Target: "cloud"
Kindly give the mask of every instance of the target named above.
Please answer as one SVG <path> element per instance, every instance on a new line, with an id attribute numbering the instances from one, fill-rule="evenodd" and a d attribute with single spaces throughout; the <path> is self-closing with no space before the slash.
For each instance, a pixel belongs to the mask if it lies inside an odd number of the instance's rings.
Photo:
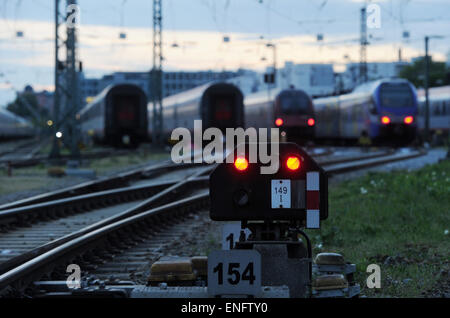
<path id="1" fill-rule="evenodd" d="M 10 83 L 0 82 L 0 90 L 8 90 L 12 89 L 12 85 Z"/>
<path id="2" fill-rule="evenodd" d="M 243 33 L 229 33 L 230 42 L 225 42 L 221 33 L 213 31 L 164 31 L 164 68 L 168 70 L 190 70 L 251 68 L 261 70 L 273 63 L 273 50 L 265 46 L 266 42 L 260 41 L 259 34 Z M 81 25 L 78 31 L 79 45 L 79 57 L 83 62 L 84 69 L 87 76 L 99 75 L 116 71 L 149 71 L 152 64 L 152 33 L 150 28 L 122 28 L 109 26 Z M 2 64 L 13 67 L 16 74 L 15 79 L 21 77 L 21 85 L 28 80 L 35 87 L 52 87 L 54 56 L 53 38 L 54 26 L 51 22 L 20 20 L 20 25 L 24 33 L 24 38 L 18 39 L 12 38 L 8 40 L 7 32 L 1 32 L 0 37 L 6 40 L 2 42 Z M 308 35 L 286 36 L 275 39 L 278 66 L 282 66 L 287 61 L 298 63 L 344 63 L 348 61 L 343 57 L 347 55 L 352 62 L 359 62 L 359 44 L 355 42 L 330 45 L 326 43 L 341 41 L 355 36 L 350 34 L 342 34 L 338 36 L 329 36 L 323 44 L 317 42 L 314 36 Z M 368 49 L 368 61 L 393 61 L 397 59 L 399 43 L 385 43 L 383 44 L 371 44 Z M 423 52 L 410 46 L 403 45 L 403 59 L 409 59 L 423 54 Z M 119 38 L 119 33 L 125 30 L 127 35 L 125 40 Z M 435 54 L 434 58 L 445 60 L 444 54 Z M 31 76 L 32 71 L 40 73 Z M 13 81 L 14 86 L 20 85 Z"/>

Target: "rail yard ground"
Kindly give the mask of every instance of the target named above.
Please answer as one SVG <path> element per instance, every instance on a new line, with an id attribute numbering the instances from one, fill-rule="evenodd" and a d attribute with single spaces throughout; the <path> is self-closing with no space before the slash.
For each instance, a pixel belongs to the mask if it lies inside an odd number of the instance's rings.
<path id="1" fill-rule="evenodd" d="M 348 262 L 357 263 L 356 279 L 362 288 L 362 295 L 369 297 L 450 297 L 450 212 L 450 161 L 436 162 L 445 156 L 447 149 L 432 149 L 425 156 L 335 176 L 330 179 L 329 196 L 329 219 L 323 222 L 321 231 L 308 231 L 313 243 L 315 254 L 322 252 L 337 252 L 343 254 Z M 0 174 L 0 202 L 4 203 L 36 194 L 59 188 L 84 181 L 69 177 L 51 178 L 47 176 L 47 166 L 42 164 L 35 167 L 14 170 L 12 178 Z M 222 223 L 210 221 L 207 210 L 193 216 L 196 221 L 192 228 L 183 235 L 183 241 L 175 240 L 163 244 L 160 255 L 175 255 L 184 256 L 207 255 L 213 250 L 220 249 L 221 231 Z M 169 155 L 162 153 L 154 153 L 138 150 L 130 154 L 90 160 L 86 168 L 95 169 L 98 175 L 105 175 L 129 169 L 149 162 L 167 159 Z M 381 289 L 367 289 L 366 282 L 368 275 L 365 270 L 369 264 L 378 264 L 381 268 Z M 143 283 L 147 277 L 142 277 Z"/>

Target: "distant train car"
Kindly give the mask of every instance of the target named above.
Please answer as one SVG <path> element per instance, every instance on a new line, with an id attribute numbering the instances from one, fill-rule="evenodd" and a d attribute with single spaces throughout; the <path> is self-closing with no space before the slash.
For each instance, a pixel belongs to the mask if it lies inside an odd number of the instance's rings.
<path id="1" fill-rule="evenodd" d="M 244 116 L 243 95 L 240 89 L 233 84 L 223 83 L 211 83 L 195 88 L 167 97 L 163 99 L 163 125 L 164 129 L 163 134 L 165 139 L 169 141 L 171 134 L 174 129 L 179 127 L 186 128 L 193 132 L 194 128 L 194 120 L 202 120 L 202 126 L 203 130 L 212 127 L 220 128 L 225 134 L 225 128 L 232 128 L 243 127 L 244 123 Z M 148 133 L 152 137 L 153 103 L 148 103 Z"/>
<path id="2" fill-rule="evenodd" d="M 450 132 L 450 86 L 445 86 L 441 87 L 429 88 L 429 129 L 432 136 L 440 137 L 448 137 Z M 423 134 L 425 127 L 425 93 L 423 89 L 418 91 L 419 101 L 419 109 L 418 124 L 420 132 Z"/>
<path id="3" fill-rule="evenodd" d="M 314 136 L 315 117 L 314 116 L 312 100 L 308 94 L 302 90 L 296 89 L 288 89 L 284 90 L 278 89 L 269 91 L 263 91 L 247 96 L 244 101 L 245 107 L 245 115 L 246 127 L 267 128 L 278 127 L 283 135 L 290 139 L 296 139 L 311 140 Z"/>
<path id="4" fill-rule="evenodd" d="M 325 139 L 354 140 L 364 136 L 374 141 L 383 141 L 409 142 L 415 139 L 417 135 L 417 124 L 418 104 L 416 91 L 414 86 L 409 81 L 401 79 L 384 79 L 360 85 L 350 94 L 333 97 L 320 98 L 313 101 L 316 119 L 315 136 L 317 140 Z"/>
<path id="5" fill-rule="evenodd" d="M 147 132 L 147 97 L 143 90 L 137 86 L 128 84 L 107 86 L 91 103 L 87 105 L 79 112 L 78 117 L 80 121 L 82 134 L 91 136 L 96 142 L 118 146 L 134 146 L 148 139 Z"/>
<path id="6" fill-rule="evenodd" d="M 0 139 L 3 140 L 16 139 L 32 137 L 35 133 L 35 130 L 30 122 L 25 119 L 14 114 L 4 109 L 0 109 Z"/>

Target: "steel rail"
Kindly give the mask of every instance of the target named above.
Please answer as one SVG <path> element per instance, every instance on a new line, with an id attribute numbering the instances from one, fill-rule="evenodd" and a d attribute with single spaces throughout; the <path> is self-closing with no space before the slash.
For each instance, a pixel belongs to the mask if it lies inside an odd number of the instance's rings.
<path id="1" fill-rule="evenodd" d="M 161 162 L 148 167 L 149 166 L 134 169 L 130 171 L 119 173 L 115 175 L 81 183 L 70 187 L 45 193 L 10 203 L 0 205 L 0 211 L 24 206 L 34 204 L 66 198 L 85 194 L 112 189 L 127 186 L 131 180 L 147 177 L 153 174 L 162 173 L 168 170 L 191 168 L 192 167 L 199 166 L 199 164 L 185 164 L 175 165 L 168 162 Z"/>
<path id="2" fill-rule="evenodd" d="M 202 175 L 210 172 L 214 167 L 208 167 L 194 174 L 190 177 L 171 186 L 161 191 L 149 198 L 143 201 L 135 206 L 128 209 L 123 212 L 119 213 L 72 233 L 54 240 L 44 245 L 40 246 L 0 264 L 0 273 L 3 273 L 35 257 L 68 241 L 81 236 L 102 227 L 155 207 L 169 202 L 179 195 L 179 193 L 185 193 L 197 187 L 207 187 L 209 180 L 208 176 L 202 178 Z"/>
<path id="3" fill-rule="evenodd" d="M 14 268 L 0 276 L 0 293 L 9 287 L 13 287 L 17 290 L 22 290 L 34 281 L 38 280 L 44 275 L 59 265 L 81 254 L 92 250 L 105 243 L 109 236 L 136 225 L 138 223 L 151 220 L 158 222 L 157 217 L 169 217 L 169 214 L 181 215 L 205 205 L 209 202 L 209 192 L 207 191 L 189 198 L 182 199 L 135 215 L 125 217 L 117 221 L 94 229 L 70 239 L 59 245 Z"/>
<path id="4" fill-rule="evenodd" d="M 329 174 L 338 174 L 345 173 L 352 170 L 362 169 L 387 163 L 404 160 L 410 159 L 422 156 L 426 154 L 426 151 L 422 150 L 418 150 L 407 154 L 395 154 L 383 156 L 375 158 L 340 163 L 324 167 L 324 170 Z"/>
<path id="5" fill-rule="evenodd" d="M 386 150 L 388 151 L 383 151 L 375 153 L 371 153 L 363 154 L 355 156 L 348 156 L 338 157 L 334 159 L 328 160 L 316 160 L 316 161 L 319 165 L 324 166 L 333 165 L 339 163 L 350 162 L 368 159 L 386 156 L 395 153 L 393 150 Z"/>
<path id="6" fill-rule="evenodd" d="M 74 196 L 127 186 L 130 181 L 150 174 L 161 173 L 168 170 L 181 169 L 202 165 L 204 164 L 189 163 L 179 164 L 174 164 L 169 161 L 164 161 L 152 165 L 133 169 L 133 170 L 116 174 L 112 176 L 105 177 L 95 180 L 85 182 L 62 189 L 53 191 L 27 198 L 13 202 L 0 205 L 0 211 L 21 207 L 28 205 L 40 203 L 53 200 L 61 199 Z M 328 154 L 330 152 L 317 154 L 318 157 Z M 194 153 L 194 157 L 199 155 Z M 314 158 L 317 155 L 313 154 Z"/>
<path id="7" fill-rule="evenodd" d="M 119 202 L 127 202 L 141 198 L 150 196 L 167 188 L 177 183 L 177 181 L 165 181 L 146 185 L 138 185 L 102 191 L 66 198 L 14 208 L 0 211 L 0 226 L 19 224 L 23 224 L 41 218 L 50 217 L 54 217 L 59 215 L 68 214 L 74 211 L 82 213 L 97 208 L 99 205 L 104 206 L 112 205 Z M 205 180 L 201 178 L 195 181 L 203 182 Z"/>

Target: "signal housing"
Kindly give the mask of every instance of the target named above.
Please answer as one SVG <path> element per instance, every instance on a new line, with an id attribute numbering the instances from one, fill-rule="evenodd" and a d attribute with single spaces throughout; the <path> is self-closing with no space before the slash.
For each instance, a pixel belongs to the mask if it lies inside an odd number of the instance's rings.
<path id="1" fill-rule="evenodd" d="M 274 174 L 260 174 L 261 163 L 250 163 L 245 171 L 237 171 L 234 164 L 224 163 L 217 166 L 210 177 L 210 195 L 211 203 L 210 216 L 212 220 L 223 221 L 305 221 L 306 225 L 307 216 L 311 211 L 318 212 L 322 221 L 328 217 L 328 186 L 326 173 L 304 150 L 294 143 L 279 143 L 279 171 Z M 275 179 L 276 183 L 281 180 L 290 184 L 290 204 L 279 208 L 272 208 L 273 194 L 272 183 Z M 300 158 L 300 168 L 296 170 L 290 170 L 286 164 L 288 158 L 293 156 Z M 246 153 L 248 154 L 248 145 L 246 143 Z M 233 159 L 237 156 L 232 153 Z"/>

